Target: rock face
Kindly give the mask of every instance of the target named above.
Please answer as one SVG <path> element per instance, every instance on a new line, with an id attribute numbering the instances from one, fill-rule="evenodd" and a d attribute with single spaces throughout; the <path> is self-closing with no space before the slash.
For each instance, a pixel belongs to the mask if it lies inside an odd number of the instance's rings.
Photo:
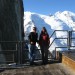
<path id="1" fill-rule="evenodd" d="M 0 0 L 0 41 L 22 41 L 24 38 L 24 31 L 23 27 L 24 29 L 23 24 L 23 17 L 24 13 L 23 15 L 24 11 L 23 6 L 23 1 L 21 0 Z M 1 48 L 4 49 L 4 48 L 8 48 L 8 45 L 7 47 L 6 43 L 2 43 L 4 44 L 0 43 L 1 44 Z M 12 49 L 12 43 L 10 46 L 9 44 L 9 49 L 10 47 L 11 46 Z"/>

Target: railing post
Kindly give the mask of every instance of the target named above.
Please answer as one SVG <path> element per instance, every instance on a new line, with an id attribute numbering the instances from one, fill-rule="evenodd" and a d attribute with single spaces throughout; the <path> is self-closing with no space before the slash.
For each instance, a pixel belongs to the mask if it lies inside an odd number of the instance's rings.
<path id="1" fill-rule="evenodd" d="M 23 44 L 22 46 L 23 42 L 21 40 L 19 43 L 20 50 L 19 48 L 19 64 L 22 64 L 22 52 L 23 54 L 22 50 Z"/>
<path id="2" fill-rule="evenodd" d="M 21 43 L 22 42 L 18 41 L 18 65 L 21 64 Z"/>
<path id="3" fill-rule="evenodd" d="M 17 50 L 17 42 L 16 44 L 16 52 Z"/>
<path id="4" fill-rule="evenodd" d="M 70 50 L 71 44 L 72 32 L 73 31 L 68 31 L 68 50 Z"/>
<path id="5" fill-rule="evenodd" d="M 23 45 L 22 47 L 23 43 L 21 40 L 21 44 L 20 55 L 20 64 L 22 64 L 22 49 Z"/>
<path id="6" fill-rule="evenodd" d="M 15 62 L 16 60 L 16 64 L 19 64 L 18 52 L 19 48 L 18 50 L 18 42 L 16 42 L 16 51 L 15 55 L 16 59 Z"/>

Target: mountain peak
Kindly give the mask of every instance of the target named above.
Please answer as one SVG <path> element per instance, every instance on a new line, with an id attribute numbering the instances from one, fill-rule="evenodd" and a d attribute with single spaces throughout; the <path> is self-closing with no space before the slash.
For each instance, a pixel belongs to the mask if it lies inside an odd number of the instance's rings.
<path id="1" fill-rule="evenodd" d="M 24 12 L 24 26 L 25 38 L 26 40 L 29 34 L 32 30 L 32 27 L 35 26 L 37 27 L 37 32 L 40 33 L 42 28 L 42 27 L 46 27 L 47 30 L 49 34 L 50 37 L 51 35 L 53 32 L 53 31 L 58 30 L 75 30 L 75 13 L 68 11 L 59 12 L 61 11 L 56 12 L 54 15 L 49 16 L 36 13 L 34 13 L 27 11 L 28 12 Z M 67 35 L 66 34 L 62 32 L 63 33 L 58 33 L 60 32 L 56 33 L 55 37 L 63 37 Z M 65 45 L 66 44 L 64 40 L 63 41 L 59 40 L 60 41 L 60 45 Z M 58 46 L 59 44 L 59 42 L 54 42 L 54 45 L 52 46 Z M 50 38 L 53 39 L 54 37 Z"/>
<path id="2" fill-rule="evenodd" d="M 39 28 L 40 30 L 44 25 L 46 28 L 50 28 L 50 30 L 56 30 L 56 27 L 58 27 L 59 30 L 61 30 L 61 29 L 64 30 L 65 29 L 66 30 L 66 29 L 69 29 L 72 28 L 73 30 L 75 29 L 75 13 L 69 11 L 63 11 L 63 12 L 61 12 L 59 11 L 55 13 L 54 16 L 52 15 L 51 16 L 47 16 L 47 15 L 42 15 L 43 14 L 33 13 L 28 11 L 27 12 L 24 12 L 24 19 L 26 20 L 24 21 L 24 25 L 26 27 L 27 26 L 28 27 L 28 24 L 30 26 L 33 25 Z M 32 24 L 28 22 L 32 21 Z M 65 24 L 66 28 L 63 27 Z M 30 24 L 30 25 L 29 24 Z M 40 27 L 40 28 L 39 27 Z"/>

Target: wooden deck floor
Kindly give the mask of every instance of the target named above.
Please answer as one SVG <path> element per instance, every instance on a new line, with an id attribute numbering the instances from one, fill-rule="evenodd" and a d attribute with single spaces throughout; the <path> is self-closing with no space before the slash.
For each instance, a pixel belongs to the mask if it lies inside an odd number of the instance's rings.
<path id="1" fill-rule="evenodd" d="M 70 69 L 70 68 L 65 65 L 61 63 L 57 63 L 59 64 L 50 64 L 37 66 L 29 66 L 17 69 L 6 70 L 0 73 L 0 75 L 75 75 L 75 72 Z"/>
<path id="2" fill-rule="evenodd" d="M 68 52 L 70 53 L 66 52 L 65 51 L 64 55 L 71 59 L 75 61 L 75 51 L 73 52 Z"/>

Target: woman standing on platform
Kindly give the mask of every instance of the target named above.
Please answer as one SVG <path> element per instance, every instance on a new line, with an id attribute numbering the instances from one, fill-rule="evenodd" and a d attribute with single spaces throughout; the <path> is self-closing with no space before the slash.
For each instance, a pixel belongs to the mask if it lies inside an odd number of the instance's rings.
<path id="1" fill-rule="evenodd" d="M 48 50 L 50 41 L 49 40 L 49 36 L 45 27 L 43 27 L 39 38 L 39 44 L 41 49 L 42 57 L 42 62 L 43 60 L 42 64 L 47 64 L 48 62 Z"/>

